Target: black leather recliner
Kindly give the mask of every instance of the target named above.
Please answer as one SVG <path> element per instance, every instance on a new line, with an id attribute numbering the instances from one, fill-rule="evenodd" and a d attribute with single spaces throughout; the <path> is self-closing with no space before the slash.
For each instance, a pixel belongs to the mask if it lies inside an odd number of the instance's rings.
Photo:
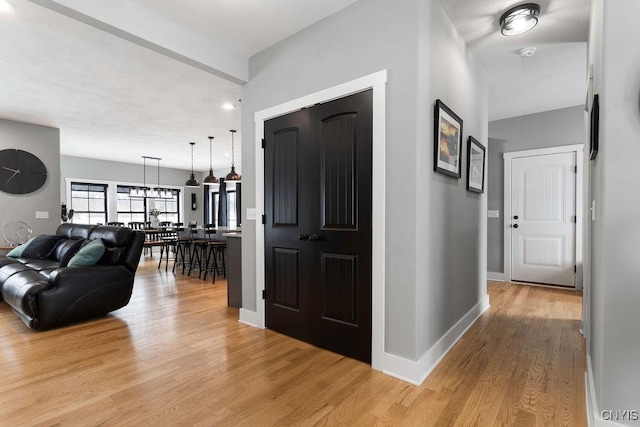
<path id="1" fill-rule="evenodd" d="M 67 224 L 61 224 L 55 233 L 59 238 L 54 247 L 47 255 L 47 259 L 16 258 L 0 257 L 0 289 L 2 297 L 25 324 L 32 329 L 42 330 L 96 316 L 102 315 L 127 305 L 131 296 L 135 274 L 144 243 L 144 233 L 122 227 Z M 105 247 L 105 253 L 95 266 L 67 266 L 68 261 L 80 248 L 83 241 L 102 239 Z"/>

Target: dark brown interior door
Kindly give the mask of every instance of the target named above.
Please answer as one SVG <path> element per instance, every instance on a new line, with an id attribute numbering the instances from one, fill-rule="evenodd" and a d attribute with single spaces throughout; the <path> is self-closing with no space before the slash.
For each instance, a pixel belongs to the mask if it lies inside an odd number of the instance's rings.
<path id="1" fill-rule="evenodd" d="M 367 362 L 371 360 L 371 186 L 372 92 L 367 91 L 276 118 L 265 123 L 265 176 L 266 314 L 267 327 L 324 348 Z"/>

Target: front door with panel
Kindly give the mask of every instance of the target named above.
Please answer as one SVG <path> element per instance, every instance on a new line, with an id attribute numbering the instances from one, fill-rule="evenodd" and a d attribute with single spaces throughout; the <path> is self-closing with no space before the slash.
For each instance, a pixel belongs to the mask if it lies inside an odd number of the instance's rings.
<path id="1" fill-rule="evenodd" d="M 575 287 L 576 181 L 576 154 L 572 152 L 517 158 L 512 159 L 511 211 L 512 271 L 511 280 L 518 281 Z"/>
<path id="2" fill-rule="evenodd" d="M 372 91 L 367 91 L 305 109 L 267 121 L 265 125 L 265 191 L 266 323 L 268 328 L 336 352 L 367 362 L 371 361 L 371 213 Z"/>

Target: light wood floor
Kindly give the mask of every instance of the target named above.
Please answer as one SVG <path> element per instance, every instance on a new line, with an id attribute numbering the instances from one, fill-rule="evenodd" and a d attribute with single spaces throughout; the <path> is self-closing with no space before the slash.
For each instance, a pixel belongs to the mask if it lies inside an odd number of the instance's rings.
<path id="1" fill-rule="evenodd" d="M 0 303 L 0 422 L 2 426 L 35 425 L 155 425 L 159 426 L 194 425 L 372 425 L 376 424 L 420 426 L 566 425 L 585 426 L 584 377 L 586 348 L 578 331 L 582 299 L 577 292 L 489 282 L 492 308 L 482 316 L 419 388 L 372 370 L 369 366 L 265 330 L 260 330 L 238 323 L 238 310 L 226 307 L 226 286 L 224 281 L 211 282 L 157 271 L 154 259 L 145 258 L 137 277 L 131 304 L 107 317 L 39 334 L 28 330 L 4 303 Z"/>

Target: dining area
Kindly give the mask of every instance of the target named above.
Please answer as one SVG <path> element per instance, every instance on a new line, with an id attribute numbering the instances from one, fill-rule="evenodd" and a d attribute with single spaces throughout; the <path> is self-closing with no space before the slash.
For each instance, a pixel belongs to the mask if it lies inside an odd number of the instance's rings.
<path id="1" fill-rule="evenodd" d="M 124 227 L 144 232 L 143 257 L 154 257 L 154 249 L 159 254 L 157 268 L 164 271 L 192 276 L 197 274 L 198 278 L 215 284 L 217 278 L 227 279 L 231 268 L 238 273 L 241 269 L 234 267 L 240 263 L 240 250 L 233 250 L 232 260 L 229 259 L 228 241 L 233 239 L 233 243 L 238 242 L 241 235 L 241 229 L 232 227 L 219 227 L 214 224 L 199 224 L 195 221 L 185 225 L 180 222 L 161 221 L 154 225 L 150 222 L 133 221 L 128 223 L 118 222 L 110 222 L 106 225 Z"/>

